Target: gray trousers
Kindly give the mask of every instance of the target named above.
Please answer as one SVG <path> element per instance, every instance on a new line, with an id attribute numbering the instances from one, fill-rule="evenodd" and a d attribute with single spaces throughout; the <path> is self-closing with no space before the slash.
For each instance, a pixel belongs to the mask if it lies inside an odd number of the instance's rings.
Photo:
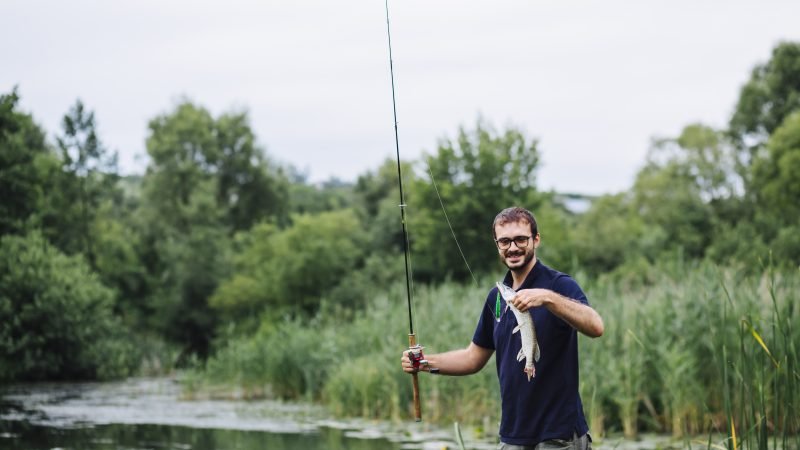
<path id="1" fill-rule="evenodd" d="M 591 450 L 591 439 L 587 433 L 579 437 L 575 434 L 572 439 L 568 440 L 557 439 L 545 441 L 540 443 L 535 446 L 521 446 L 508 444 L 501 442 L 498 447 L 498 450 Z"/>

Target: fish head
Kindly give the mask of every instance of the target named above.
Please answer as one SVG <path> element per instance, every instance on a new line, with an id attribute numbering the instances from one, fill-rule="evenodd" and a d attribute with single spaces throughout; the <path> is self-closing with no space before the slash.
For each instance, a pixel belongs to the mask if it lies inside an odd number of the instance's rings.
<path id="1" fill-rule="evenodd" d="M 510 287 L 500 282 L 495 283 L 501 295 L 506 302 L 511 302 L 517 293 Z"/>

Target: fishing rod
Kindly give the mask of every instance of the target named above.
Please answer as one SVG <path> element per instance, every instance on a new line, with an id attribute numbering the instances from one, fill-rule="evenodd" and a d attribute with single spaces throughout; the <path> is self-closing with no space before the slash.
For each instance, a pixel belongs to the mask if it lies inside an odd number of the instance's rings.
<path id="1" fill-rule="evenodd" d="M 417 368 L 422 358 L 422 347 L 417 344 L 413 326 L 412 307 L 412 290 L 409 249 L 409 239 L 406 225 L 405 204 L 399 144 L 396 102 L 392 55 L 388 0 L 385 0 L 390 73 L 392 93 L 392 99 L 397 166 L 400 201 L 400 211 L 403 236 L 403 245 L 404 253 L 409 329 L 408 339 L 409 347 L 409 355 L 414 363 Z M 418 375 L 415 371 L 412 375 L 413 385 L 413 397 L 415 417 L 416 422 L 421 421 L 421 409 L 419 391 Z"/>

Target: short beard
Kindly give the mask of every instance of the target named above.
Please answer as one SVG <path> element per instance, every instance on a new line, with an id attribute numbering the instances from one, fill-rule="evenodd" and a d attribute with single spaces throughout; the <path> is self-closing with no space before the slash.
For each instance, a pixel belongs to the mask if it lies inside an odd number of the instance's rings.
<path id="1" fill-rule="evenodd" d="M 505 253 L 500 256 L 502 263 L 510 270 L 515 272 L 517 271 L 524 270 L 535 256 L 535 251 L 529 251 L 531 252 L 524 251 L 524 258 L 522 264 L 512 268 L 506 261 L 509 254 Z"/>

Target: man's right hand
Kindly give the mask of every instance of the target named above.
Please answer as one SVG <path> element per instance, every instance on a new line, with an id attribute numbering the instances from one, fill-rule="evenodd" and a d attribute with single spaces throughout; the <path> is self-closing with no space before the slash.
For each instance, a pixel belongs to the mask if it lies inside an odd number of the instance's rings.
<path id="1" fill-rule="evenodd" d="M 419 364 L 415 368 L 411 355 L 410 356 L 411 350 L 405 350 L 402 355 L 401 360 L 401 366 L 404 372 L 409 373 L 415 373 L 419 372 Z"/>

